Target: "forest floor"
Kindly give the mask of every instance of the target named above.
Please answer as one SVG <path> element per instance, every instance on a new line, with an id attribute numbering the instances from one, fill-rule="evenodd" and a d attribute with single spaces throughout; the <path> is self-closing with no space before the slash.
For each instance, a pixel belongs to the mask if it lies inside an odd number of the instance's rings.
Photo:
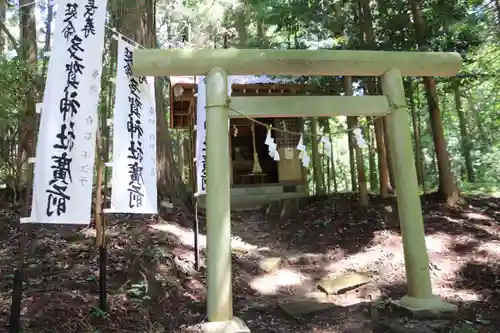
<path id="1" fill-rule="evenodd" d="M 384 224 L 384 203 L 376 203 L 367 211 L 360 210 L 356 200 L 346 197 L 332 197 L 308 201 L 294 220 L 281 221 L 260 211 L 246 212 L 242 211 L 233 213 L 233 283 L 235 315 L 244 320 L 253 333 L 292 332 L 322 333 L 375 332 L 497 332 L 500 328 L 500 198 L 466 197 L 467 204 L 459 208 L 449 208 L 430 195 L 422 198 L 432 281 L 435 293 L 460 306 L 458 315 L 431 320 L 409 317 L 388 305 L 387 298 L 400 298 L 406 292 L 403 254 L 400 231 Z M 170 209 L 163 219 L 116 217 L 109 222 L 108 298 L 109 314 L 98 311 L 98 255 L 94 243 L 94 230 L 52 226 L 32 228 L 26 259 L 26 276 L 22 307 L 23 332 L 66 333 L 109 333 L 113 332 L 156 333 L 199 333 L 201 323 L 206 321 L 204 268 L 198 273 L 193 270 L 193 242 L 192 221 L 183 214 Z M 373 282 L 338 295 L 328 297 L 333 307 L 304 316 L 290 317 L 278 305 L 292 299 L 311 298 L 317 294 L 317 281 L 324 277 L 334 277 L 350 271 L 369 273 Z M 0 234 L 0 327 L 8 323 L 17 240 L 21 234 L 14 226 L 18 216 L 7 206 L 0 213 L 0 225 L 8 225 Z M 266 270 L 258 263 L 270 257 L 282 257 L 281 265 Z M 204 251 L 205 238 L 202 234 L 200 241 Z"/>

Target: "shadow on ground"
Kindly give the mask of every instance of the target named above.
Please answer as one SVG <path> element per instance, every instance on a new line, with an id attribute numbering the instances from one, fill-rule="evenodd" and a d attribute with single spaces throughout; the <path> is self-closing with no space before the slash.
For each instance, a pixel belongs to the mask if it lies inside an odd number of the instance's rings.
<path id="1" fill-rule="evenodd" d="M 308 202 L 295 219 L 283 221 L 255 212 L 234 213 L 233 282 L 235 315 L 245 320 L 252 332 L 303 332 L 307 333 L 358 332 L 391 332 L 401 328 L 405 332 L 424 332 L 413 329 L 425 326 L 387 305 L 386 299 L 402 297 L 406 290 L 400 232 L 384 223 L 384 207 L 388 202 L 375 203 L 369 210 L 361 211 L 353 198 L 334 197 Z M 31 232 L 30 252 L 26 260 L 26 281 L 22 312 L 25 332 L 117 332 L 178 333 L 199 332 L 199 324 L 205 320 L 206 281 L 204 268 L 199 272 L 194 271 L 192 219 L 172 209 L 162 220 L 140 217 L 133 219 L 118 215 L 112 220 L 108 231 L 109 243 L 108 286 L 109 315 L 98 310 L 98 256 L 94 243 L 94 231 L 90 229 L 75 230 L 68 227 L 35 227 Z M 494 317 L 500 308 L 498 260 L 500 256 L 498 225 L 500 203 L 498 199 L 468 198 L 468 205 L 458 209 L 448 208 L 428 196 L 423 201 L 432 277 L 436 293 L 461 306 L 459 316 L 429 322 L 430 332 L 452 332 L 453 327 L 466 326 L 478 332 L 494 332 L 500 325 L 500 319 Z M 350 271 L 364 272 L 372 276 L 372 282 L 331 298 L 333 305 L 329 309 L 298 317 L 289 317 L 278 304 L 297 299 L 312 301 L 319 280 L 340 275 Z M 3 278 L 0 285 L 0 325 L 8 321 L 11 288 L 18 231 L 11 227 L 18 217 L 14 213 L 4 213 L 0 217 L 10 226 L 3 231 L 0 243 L 0 266 Z M 279 262 L 274 268 L 264 269 L 260 260 L 279 256 Z"/>

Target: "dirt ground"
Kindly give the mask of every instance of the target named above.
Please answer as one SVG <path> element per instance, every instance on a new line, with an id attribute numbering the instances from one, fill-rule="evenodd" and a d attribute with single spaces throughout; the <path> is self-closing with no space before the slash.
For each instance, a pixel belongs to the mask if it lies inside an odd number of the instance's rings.
<path id="1" fill-rule="evenodd" d="M 467 204 L 460 208 L 447 208 L 431 195 L 422 198 L 433 288 L 435 293 L 460 306 L 458 315 L 430 320 L 410 317 L 388 305 L 387 299 L 401 297 L 406 291 L 403 253 L 400 232 L 384 218 L 384 204 L 376 203 L 368 210 L 361 210 L 356 200 L 345 196 L 312 199 L 303 204 L 297 218 L 284 221 L 266 214 L 264 210 L 234 212 L 233 217 L 233 283 L 235 315 L 244 320 L 253 333 L 292 332 L 323 333 L 374 332 L 480 332 L 498 332 L 500 328 L 500 227 L 500 198 L 467 197 Z M 26 274 L 22 308 L 22 322 L 26 332 L 63 333 L 76 332 L 199 333 L 200 323 L 206 320 L 204 266 L 199 273 L 194 270 L 192 218 L 170 209 L 163 219 L 115 215 L 109 225 L 108 300 L 110 311 L 106 314 L 98 310 L 98 253 L 94 244 L 94 230 L 71 227 L 32 227 L 29 231 L 31 240 L 25 262 Z M 334 307 L 305 316 L 290 317 L 278 306 L 280 302 L 309 297 L 315 293 L 318 280 L 325 277 L 335 277 L 350 271 L 364 272 L 372 276 L 373 282 L 342 294 L 331 297 Z M 21 232 L 15 227 L 18 216 L 5 204 L 0 211 L 0 244 L 0 327 L 7 327 L 17 242 Z M 271 270 L 264 270 L 259 262 L 271 257 L 282 257 L 281 265 Z M 201 234 L 200 241 L 204 253 L 205 237 Z M 204 219 L 200 218 L 202 232 L 204 228 Z"/>

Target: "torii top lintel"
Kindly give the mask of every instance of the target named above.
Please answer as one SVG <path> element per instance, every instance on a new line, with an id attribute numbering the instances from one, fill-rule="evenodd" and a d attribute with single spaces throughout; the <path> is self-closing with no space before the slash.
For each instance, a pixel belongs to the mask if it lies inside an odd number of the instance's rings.
<path id="1" fill-rule="evenodd" d="M 205 75 L 211 69 L 217 67 L 223 68 L 230 75 L 276 75 L 299 76 L 380 76 L 393 68 L 399 69 L 403 76 L 455 76 L 460 70 L 462 59 L 458 53 L 436 52 L 365 51 L 339 50 L 314 50 L 242 49 L 229 49 L 134 49 L 133 75 L 138 76 L 164 76 Z"/>

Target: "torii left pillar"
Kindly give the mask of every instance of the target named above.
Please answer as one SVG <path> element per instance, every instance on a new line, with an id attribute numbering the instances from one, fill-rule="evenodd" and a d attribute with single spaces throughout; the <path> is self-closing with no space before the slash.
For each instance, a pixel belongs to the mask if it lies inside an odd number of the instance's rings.
<path id="1" fill-rule="evenodd" d="M 228 93 L 228 74 L 223 68 L 211 68 L 206 77 L 207 141 L 213 144 L 207 146 L 207 192 L 211 192 L 206 197 L 207 229 L 207 247 L 208 263 L 207 280 L 208 288 L 207 306 L 208 322 L 204 324 L 203 329 L 205 333 L 244 333 L 250 331 L 243 321 L 233 316 L 232 293 L 231 244 L 230 189 L 230 172 L 229 163 L 225 163 L 229 155 L 229 137 L 226 129 L 229 116 Z M 215 262 L 213 258 L 219 258 Z"/>

